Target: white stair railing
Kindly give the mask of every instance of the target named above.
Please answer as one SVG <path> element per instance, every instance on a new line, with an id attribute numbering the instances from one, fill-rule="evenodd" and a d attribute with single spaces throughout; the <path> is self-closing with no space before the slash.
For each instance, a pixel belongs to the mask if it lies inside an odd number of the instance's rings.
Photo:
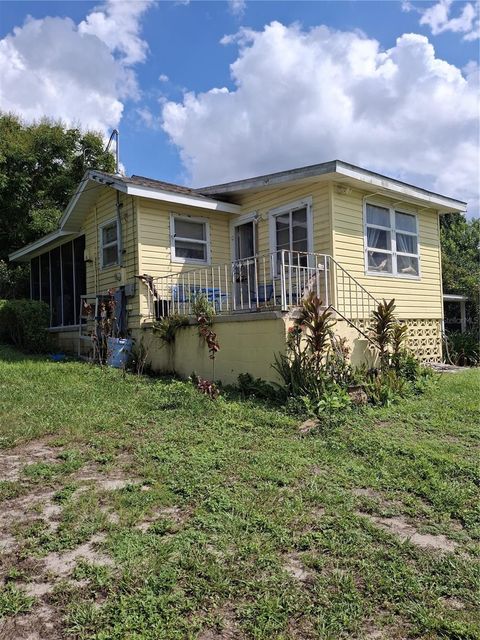
<path id="1" fill-rule="evenodd" d="M 313 291 L 322 300 L 325 307 L 332 307 L 346 320 L 358 326 L 371 315 L 378 302 L 360 283 L 329 255 L 316 253 L 281 250 L 275 253 L 258 255 L 221 265 L 213 265 L 169 274 L 161 277 L 140 276 L 146 285 L 151 315 L 158 318 L 176 313 L 184 315 L 193 315 L 195 308 L 195 300 L 200 296 L 205 297 L 214 307 L 217 314 L 225 314 L 241 312 L 258 312 L 278 309 L 284 311 L 300 306 L 306 295 Z"/>

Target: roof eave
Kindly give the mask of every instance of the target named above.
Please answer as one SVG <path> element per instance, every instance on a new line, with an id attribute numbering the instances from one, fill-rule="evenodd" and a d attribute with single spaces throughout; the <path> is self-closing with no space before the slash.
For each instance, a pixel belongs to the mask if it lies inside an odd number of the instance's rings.
<path id="1" fill-rule="evenodd" d="M 158 200 L 170 203 L 196 207 L 214 211 L 236 214 L 241 212 L 241 207 L 238 205 L 224 202 L 210 198 L 191 196 L 187 194 L 179 194 L 162 190 L 141 186 L 126 182 L 126 193 L 133 196 L 142 197 L 154 200 Z"/>
<path id="2" fill-rule="evenodd" d="M 207 195 L 230 195 L 239 194 L 246 191 L 262 189 L 315 178 L 331 178 L 356 180 L 362 188 L 369 185 L 379 191 L 385 191 L 385 195 L 394 194 L 426 204 L 428 208 L 436 208 L 440 213 L 455 212 L 465 213 L 467 206 L 465 202 L 450 198 L 356 166 L 339 160 L 300 168 L 218 185 L 214 185 L 197 189 L 201 193 Z"/>
<path id="3" fill-rule="evenodd" d="M 45 246 L 54 245 L 60 240 L 68 236 L 75 236 L 75 232 L 66 231 L 59 229 L 55 231 L 9 254 L 9 260 L 15 262 L 26 262 Z"/>
<path id="4" fill-rule="evenodd" d="M 432 208 L 437 210 L 442 214 L 453 212 L 465 213 L 467 209 L 467 203 L 408 184 L 340 161 L 336 161 L 336 168 L 335 175 L 340 178 L 344 177 L 362 183 L 362 185 L 370 185 L 377 190 L 376 192 L 381 195 L 383 190 L 388 197 L 394 194 L 404 199 L 424 203 L 427 208 Z"/>

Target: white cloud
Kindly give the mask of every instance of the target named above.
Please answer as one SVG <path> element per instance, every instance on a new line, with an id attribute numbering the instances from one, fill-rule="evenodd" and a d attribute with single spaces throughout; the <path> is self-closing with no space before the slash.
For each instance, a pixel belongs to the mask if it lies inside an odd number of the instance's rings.
<path id="1" fill-rule="evenodd" d="M 169 79 L 168 75 L 161 73 L 158 79 L 161 82 L 168 82 L 169 80 Z"/>
<path id="2" fill-rule="evenodd" d="M 132 64 L 145 61 L 148 49 L 147 43 L 140 36 L 140 19 L 143 14 L 152 4 L 152 0 L 137 0 L 133 1 L 119 0 L 108 0 L 105 4 L 88 15 L 86 19 L 79 24 L 79 32 L 94 35 L 106 44 L 111 51 L 120 53 L 125 64 Z"/>
<path id="3" fill-rule="evenodd" d="M 147 48 L 139 36 L 139 19 L 150 3 L 125 3 L 109 0 L 102 9 L 96 9 L 77 26 L 70 18 L 47 17 L 43 19 L 27 18 L 23 26 L 17 27 L 0 42 L 0 109 L 17 113 L 28 121 L 46 116 L 57 119 L 61 119 L 67 123 L 105 131 L 109 128 L 117 126 L 121 118 L 124 106 L 123 101 L 128 98 L 136 99 L 139 93 L 134 72 L 131 65 L 144 59 Z M 119 36 L 113 36 L 116 27 L 119 31 Z"/>
<path id="4" fill-rule="evenodd" d="M 240 18 L 244 15 L 246 8 L 246 0 L 228 0 L 229 8 L 230 12 L 235 16 Z"/>
<path id="5" fill-rule="evenodd" d="M 460 13 L 455 17 L 451 17 L 451 11 L 454 0 L 441 0 L 436 4 L 426 9 L 421 9 L 413 6 L 408 2 L 402 6 L 402 10 L 416 10 L 421 14 L 420 23 L 429 27 L 433 35 L 438 35 L 448 31 L 456 33 L 463 34 L 464 40 L 474 40 L 480 38 L 480 11 L 478 3 L 475 4 L 469 3 L 464 4 Z"/>
<path id="6" fill-rule="evenodd" d="M 200 94 L 186 93 L 181 103 L 169 101 L 163 107 L 163 128 L 179 148 L 184 165 L 196 185 L 220 182 L 339 158 L 463 199 L 477 197 L 478 137 L 478 69 L 471 68 L 467 77 L 456 67 L 436 57 L 434 49 L 425 36 L 404 33 L 390 50 L 381 51 L 378 42 L 356 32 L 338 32 L 323 26 L 304 31 L 297 25 L 287 27 L 274 21 L 260 32 L 242 29 L 236 37 L 241 51 L 231 67 L 235 90 L 215 89 Z"/>

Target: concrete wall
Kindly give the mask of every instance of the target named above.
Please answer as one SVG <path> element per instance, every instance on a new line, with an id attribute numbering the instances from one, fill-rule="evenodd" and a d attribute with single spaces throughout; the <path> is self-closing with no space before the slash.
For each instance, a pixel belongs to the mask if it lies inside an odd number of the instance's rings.
<path id="1" fill-rule="evenodd" d="M 215 357 L 214 369 L 204 340 L 198 336 L 198 328 L 196 324 L 183 328 L 178 331 L 174 346 L 165 345 L 155 334 L 150 327 L 134 332 L 135 341 L 142 340 L 149 353 L 149 361 L 155 371 L 174 371 L 182 377 L 187 377 L 193 372 L 204 378 L 220 380 L 224 383 L 236 383 L 239 373 L 246 373 L 270 381 L 278 381 L 277 375 L 271 365 L 274 361 L 275 354 L 285 352 L 286 333 L 286 321 L 278 314 L 271 313 L 247 314 L 243 316 L 217 317 L 213 326 L 221 349 Z"/>

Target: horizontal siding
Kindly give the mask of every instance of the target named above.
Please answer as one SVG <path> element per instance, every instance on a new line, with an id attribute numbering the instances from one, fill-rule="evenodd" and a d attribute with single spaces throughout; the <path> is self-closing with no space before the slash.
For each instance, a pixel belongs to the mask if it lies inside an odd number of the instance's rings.
<path id="1" fill-rule="evenodd" d="M 141 272 L 156 277 L 197 268 L 193 265 L 171 262 L 170 215 L 174 214 L 187 215 L 208 220 L 210 232 L 211 258 L 211 264 L 222 264 L 230 261 L 229 227 L 231 214 L 211 212 L 196 208 L 177 205 L 142 198 L 139 202 L 139 235 Z"/>
<path id="2" fill-rule="evenodd" d="M 268 189 L 245 194 L 238 198 L 237 202 L 241 205 L 243 215 L 255 211 L 260 215 L 258 226 L 258 244 L 260 253 L 269 253 L 274 249 L 270 246 L 269 231 L 269 211 L 283 205 L 308 197 L 312 196 L 313 232 L 313 251 L 321 253 L 331 253 L 331 229 L 329 211 L 329 187 L 324 183 L 317 182 L 308 184 Z"/>
<path id="3" fill-rule="evenodd" d="M 176 263 L 171 261 L 170 214 L 186 215 L 207 220 L 209 224 L 210 235 L 211 265 L 218 265 L 230 262 L 230 221 L 232 217 L 230 214 L 206 211 L 203 209 L 138 198 L 139 216 L 138 234 L 139 244 L 139 273 L 159 277 L 174 273 L 196 269 L 201 269 L 202 265 Z M 148 315 L 148 304 L 145 286 L 140 284 L 140 313 L 144 316 Z"/>
<path id="4" fill-rule="evenodd" d="M 85 233 L 86 247 L 89 257 L 86 267 L 87 294 L 104 293 L 111 288 L 117 288 L 120 282 L 118 278 L 120 266 L 114 266 L 101 270 L 99 239 L 99 225 L 116 218 L 116 192 L 112 189 L 105 187 L 100 194 L 95 205 L 86 216 L 82 229 Z M 123 263 L 125 271 L 125 277 L 124 284 L 131 284 L 136 283 L 137 266 L 138 262 L 137 244 L 136 208 L 134 198 L 120 194 L 122 229 Z M 129 315 L 133 318 L 138 317 L 139 309 L 138 295 L 129 299 Z"/>
<path id="5" fill-rule="evenodd" d="M 407 204 L 403 205 L 395 204 L 400 209 L 418 213 L 421 279 L 413 279 L 379 276 L 369 276 L 365 274 L 364 248 L 363 199 L 364 193 L 353 191 L 347 195 L 333 193 L 334 256 L 339 263 L 374 296 L 378 299 L 396 299 L 398 315 L 404 318 L 442 318 L 442 296 L 440 254 L 437 212 L 432 210 L 418 210 Z M 387 206 L 392 202 L 387 199 L 383 199 Z"/>

